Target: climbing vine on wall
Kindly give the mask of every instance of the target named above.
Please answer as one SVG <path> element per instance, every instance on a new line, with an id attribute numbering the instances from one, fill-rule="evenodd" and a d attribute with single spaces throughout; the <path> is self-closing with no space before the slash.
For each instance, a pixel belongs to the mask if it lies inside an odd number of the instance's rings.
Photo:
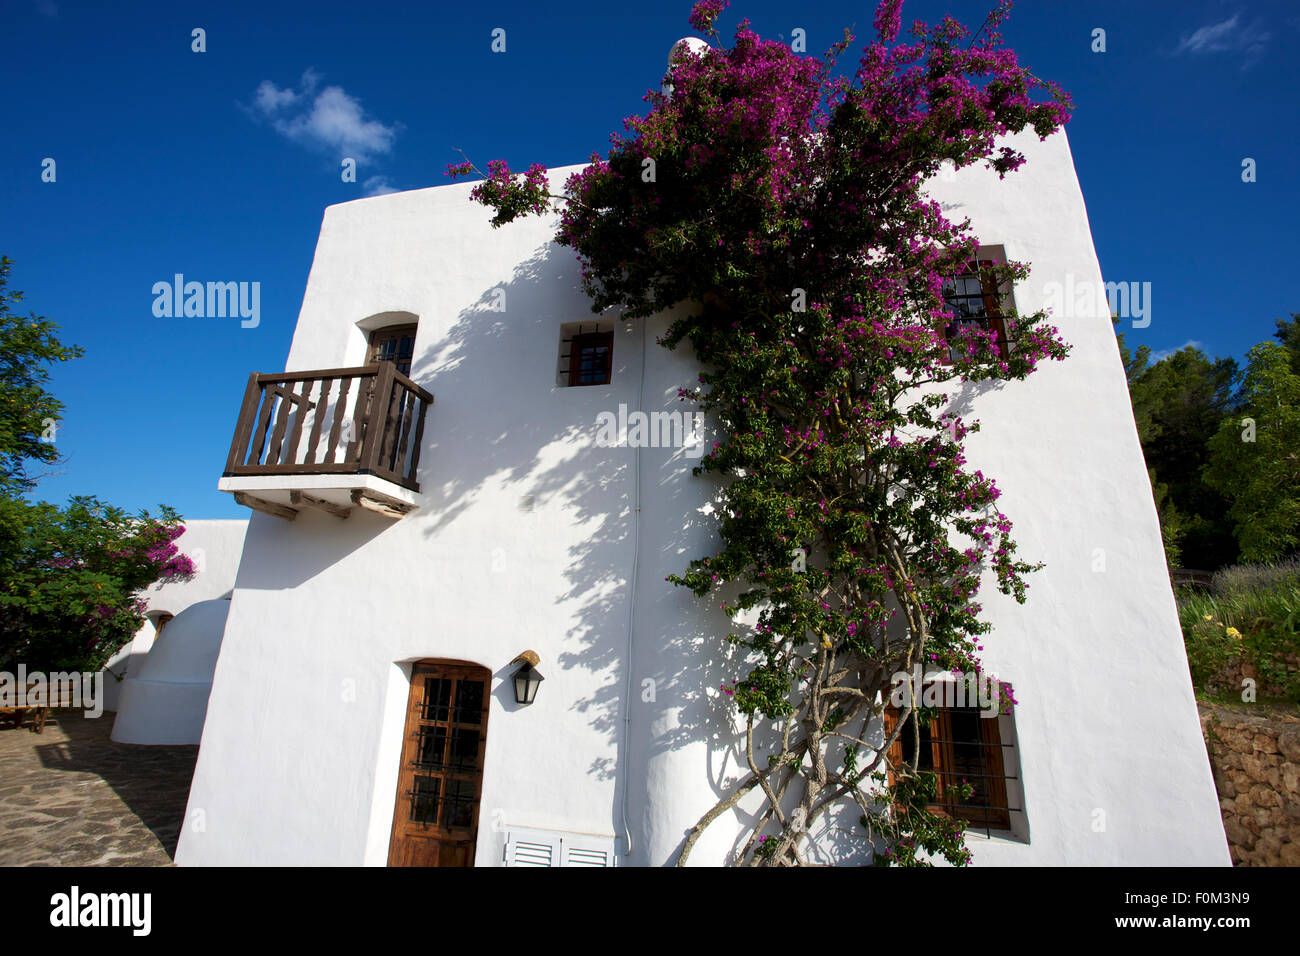
<path id="1" fill-rule="evenodd" d="M 943 282 L 973 268 L 999 287 L 1028 276 L 1026 263 L 976 264 L 979 242 L 967 222 L 951 222 L 923 190 L 926 181 L 948 170 L 984 163 L 1005 178 L 1025 160 L 1002 136 L 1028 129 L 1044 138 L 1068 121 L 1069 97 L 1019 64 L 998 33 L 1011 4 L 1001 2 L 975 32 L 947 17 L 934 26 L 917 21 L 900 41 L 901 0 L 881 1 L 870 41 L 854 68 L 842 63 L 855 38 L 849 32 L 822 57 L 801 55 L 740 23 L 727 47 L 714 29 L 727 0 L 702 0 L 691 11 L 690 23 L 715 41 L 708 49 L 676 48 L 663 90 L 647 93 L 648 113 L 627 119 L 605 158 L 598 155 L 553 195 L 543 166 L 516 175 L 503 160 L 490 163 L 472 196 L 493 209 L 498 227 L 528 213 L 559 212 L 557 241 L 576 250 L 594 312 L 615 308 L 630 322 L 691 302 L 660 342 L 670 349 L 689 342 L 702 368 L 698 382 L 683 383 L 679 398 L 711 413 L 720 437 L 696 470 L 721 479 L 716 518 L 722 546 L 668 579 L 731 614 L 734 679 L 722 689 L 743 723 L 745 772 L 687 835 L 678 863 L 684 863 L 706 827 L 756 790 L 757 812 L 734 862 L 790 866 L 806 862 L 829 813 L 849 809 L 879 864 L 967 863 L 963 822 L 929 811 L 937 781 L 919 766 L 918 746 L 891 765 L 889 747 L 922 712 L 906 701 L 887 740 L 879 718 L 898 674 L 915 666 L 979 673 L 981 641 L 990 628 L 977 599 L 982 579 L 1023 603 L 1031 564 L 1020 558 L 995 480 L 966 462 L 964 439 L 980 425 L 953 411 L 951 390 L 971 382 L 1020 382 L 1045 360 L 1062 360 L 1069 349 L 1044 315 L 1006 315 L 1005 337 L 977 324 L 956 329 Z M 448 168 L 453 177 L 480 172 L 468 161 Z"/>

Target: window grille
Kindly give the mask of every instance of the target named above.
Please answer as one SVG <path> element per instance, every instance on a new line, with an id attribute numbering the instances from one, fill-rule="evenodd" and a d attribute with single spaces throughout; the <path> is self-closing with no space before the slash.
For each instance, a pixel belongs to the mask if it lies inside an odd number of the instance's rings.
<path id="1" fill-rule="evenodd" d="M 572 387 L 610 384 L 612 376 L 613 329 L 605 327 L 607 323 L 569 324 L 563 327 L 561 335 L 560 364 L 560 384 Z"/>
<path id="2" fill-rule="evenodd" d="M 995 346 L 999 354 L 1005 357 L 1009 354 L 1006 320 L 1003 307 L 1003 293 L 990 269 L 999 263 L 989 260 L 981 260 L 972 264 L 962 274 L 944 279 L 942 293 L 946 305 L 953 313 L 953 318 L 940 330 L 949 344 L 949 361 L 954 362 L 963 358 L 963 348 L 958 337 L 963 329 L 973 328 L 992 331 L 995 336 Z"/>
<path id="3" fill-rule="evenodd" d="M 1019 776 L 1006 770 L 1014 745 L 1001 739 L 998 715 L 986 716 L 979 707 L 956 706 L 925 709 L 932 715 L 927 725 L 919 726 L 914 712 L 888 754 L 890 784 L 894 782 L 894 769 L 911 760 L 918 730 L 921 735 L 917 771 L 936 774 L 937 796 L 927 807 L 932 812 L 966 821 L 972 829 L 991 835 L 993 830 L 1011 830 L 1010 814 L 1024 809 L 1009 802 L 1009 790 L 1018 790 Z M 892 734 L 901 713 L 889 707 L 885 713 L 885 738 Z M 971 797 L 962 798 L 954 787 L 963 783 L 973 786 Z"/>

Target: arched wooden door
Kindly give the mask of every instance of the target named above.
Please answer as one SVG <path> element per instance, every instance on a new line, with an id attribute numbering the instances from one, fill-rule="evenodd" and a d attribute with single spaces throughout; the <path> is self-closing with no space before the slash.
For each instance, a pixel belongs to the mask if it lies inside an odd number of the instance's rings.
<path id="1" fill-rule="evenodd" d="M 473 866 L 474 862 L 486 737 L 491 674 L 484 666 L 449 661 L 423 661 L 414 665 L 409 695 L 389 859 L 389 866 Z"/>

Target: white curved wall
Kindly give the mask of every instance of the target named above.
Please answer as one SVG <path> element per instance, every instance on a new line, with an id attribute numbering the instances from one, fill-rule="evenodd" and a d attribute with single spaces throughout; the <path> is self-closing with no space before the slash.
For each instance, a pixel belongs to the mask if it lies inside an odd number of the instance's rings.
<path id="1" fill-rule="evenodd" d="M 559 325 L 591 317 L 571 251 L 550 244 L 553 221 L 530 220 L 492 231 L 486 210 L 467 202 L 468 184 L 376 197 L 327 208 L 287 369 L 355 366 L 365 350 L 356 321 L 383 311 L 408 311 L 420 317 L 412 377 L 434 393 L 420 464 L 422 508 L 396 523 L 358 510 L 345 520 L 304 511 L 294 522 L 253 514 L 216 675 L 188 812 L 204 811 L 205 829 L 184 828 L 177 858 L 181 864 L 381 864 L 386 860 L 410 660 L 446 657 L 482 663 L 494 673 L 478 852 L 480 866 L 501 860 L 502 826 L 518 825 L 621 836 L 625 796 L 632 847 L 623 863 L 660 865 L 672 861 L 687 830 L 738 772 L 729 715 L 715 688 L 733 674 L 720 658 L 727 621 L 663 579 L 714 547 L 707 480 L 694 478 L 681 450 L 602 448 L 594 444 L 596 414 L 638 405 L 641 333 L 617 330 L 612 385 L 571 389 L 554 386 Z M 1059 322 L 1076 352 L 1023 385 L 974 399 L 986 429 L 972 441 L 971 460 L 999 477 L 1026 556 L 1048 562 L 1024 608 L 991 594 L 984 602 L 998 629 L 986 643 L 991 668 L 1018 688 L 1017 723 L 1030 841 L 975 840 L 977 864 L 1227 864 L 1228 858 L 1161 550 L 1158 527 L 1110 323 L 1101 312 Z M 1098 281 L 1100 274 L 1064 135 L 1046 142 L 1020 138 L 1030 163 L 1004 183 L 977 169 L 934 184 L 935 195 L 971 217 L 982 240 L 1035 263 L 1034 276 L 1015 293 L 1022 310 L 1037 308 L 1048 280 Z M 696 380 L 690 352 L 655 346 L 667 318 L 649 323 L 644 408 L 677 411 L 676 388 Z M 514 705 L 507 662 L 527 647 L 538 651 L 546 681 L 531 708 Z M 737 825 L 724 818 L 699 842 L 695 862 L 718 863 L 736 845 Z M 639 555 L 633 657 L 627 657 L 629 586 L 634 550 Z M 640 463 L 640 534 L 634 546 L 634 470 Z M 491 311 L 497 288 L 505 291 L 505 312 Z M 1106 570 L 1092 571 L 1101 548 Z"/>
<path id="2" fill-rule="evenodd" d="M 191 557 L 197 567 L 193 580 L 156 584 L 143 593 L 150 616 L 160 611 L 175 615 L 198 602 L 224 597 L 233 587 L 248 523 L 245 519 L 194 519 L 184 521 L 185 531 L 177 541 L 178 550 Z M 124 679 L 139 670 L 152 646 L 157 631 L 150 620 L 144 624 L 130 643 L 123 647 L 106 665 L 103 682 L 106 711 L 119 711 Z"/>
<path id="3" fill-rule="evenodd" d="M 161 633 L 132 676 L 122 683 L 120 704 L 110 739 L 124 743 L 159 745 L 198 744 L 201 736 L 214 671 L 230 604 L 228 600 L 216 599 L 197 603 L 184 610 L 164 626 Z"/>

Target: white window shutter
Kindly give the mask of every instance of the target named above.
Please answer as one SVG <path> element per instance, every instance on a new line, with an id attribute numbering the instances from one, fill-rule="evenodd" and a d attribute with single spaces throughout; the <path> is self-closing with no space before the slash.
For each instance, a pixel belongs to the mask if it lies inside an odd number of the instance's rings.
<path id="1" fill-rule="evenodd" d="M 565 834 L 562 839 L 562 866 L 599 867 L 610 867 L 615 866 L 613 838 L 589 837 Z"/>
<path id="2" fill-rule="evenodd" d="M 614 838 L 543 830 L 507 827 L 506 832 L 504 862 L 508 866 L 537 866 L 612 867 L 616 865 Z"/>
<path id="3" fill-rule="evenodd" d="M 529 831 L 507 830 L 506 865 L 517 867 L 551 867 L 560 865 L 561 851 L 559 834 L 549 834 L 539 831 Z"/>

